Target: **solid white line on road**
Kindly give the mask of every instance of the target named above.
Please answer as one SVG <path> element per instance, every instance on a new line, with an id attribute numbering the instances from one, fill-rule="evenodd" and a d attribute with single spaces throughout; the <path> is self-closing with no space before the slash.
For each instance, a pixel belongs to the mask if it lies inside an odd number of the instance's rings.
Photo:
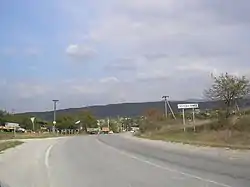
<path id="1" fill-rule="evenodd" d="M 50 181 L 50 170 L 49 166 L 50 168 L 49 163 L 49 158 L 52 147 L 53 149 L 54 144 L 50 145 L 47 149 L 45 153 L 45 165 L 47 169 L 47 173 L 48 181 L 47 179 L 48 183 L 48 186 L 50 187 L 51 186 Z"/>
<path id="2" fill-rule="evenodd" d="M 47 149 L 45 153 L 45 164 L 47 168 L 48 170 L 49 168 L 49 160 L 50 152 L 53 146 L 54 145 L 50 145 Z"/>
<path id="3" fill-rule="evenodd" d="M 120 150 L 116 148 L 106 144 L 102 142 L 97 138 L 96 140 L 100 143 L 116 151 L 121 154 L 136 160 L 150 165 L 161 169 L 164 170 L 171 172 L 180 174 L 186 176 L 190 178 L 193 178 L 202 181 L 214 184 L 219 186 L 226 187 L 232 187 L 232 186 L 222 183 L 218 182 L 208 179 L 204 178 L 188 173 L 180 171 L 159 165 L 145 159 L 137 157 L 133 155 L 126 152 Z"/>

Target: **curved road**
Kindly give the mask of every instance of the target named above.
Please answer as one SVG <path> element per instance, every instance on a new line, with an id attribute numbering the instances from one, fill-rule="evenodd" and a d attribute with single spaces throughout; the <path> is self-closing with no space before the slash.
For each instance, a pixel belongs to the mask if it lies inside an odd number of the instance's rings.
<path id="1" fill-rule="evenodd" d="M 7 183 L 12 187 L 69 187 L 67 186 L 85 187 L 163 187 L 171 186 L 175 187 L 250 187 L 250 168 L 249 151 L 239 157 L 235 157 L 222 151 L 211 149 L 194 148 L 191 146 L 183 146 L 153 141 L 139 139 L 123 135 L 94 135 L 92 136 L 82 136 L 65 138 L 36 140 L 29 141 L 22 145 L 8 151 L 0 156 L 0 179 Z"/>

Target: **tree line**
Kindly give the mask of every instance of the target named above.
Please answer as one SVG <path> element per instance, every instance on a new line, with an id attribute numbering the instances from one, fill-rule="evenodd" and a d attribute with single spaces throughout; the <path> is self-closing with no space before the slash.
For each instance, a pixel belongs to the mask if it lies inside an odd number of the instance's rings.
<path id="1" fill-rule="evenodd" d="M 88 111 L 81 111 L 76 113 L 70 114 L 61 114 L 57 116 L 56 122 L 56 128 L 60 130 L 63 129 L 77 129 L 81 126 L 85 129 L 89 127 L 97 127 L 97 120 L 93 114 L 92 114 Z M 0 125 L 4 125 L 6 122 L 17 123 L 21 126 L 20 127 L 24 128 L 28 130 L 33 130 L 33 125 L 31 120 L 30 118 L 34 116 L 28 116 L 30 115 L 20 114 L 12 114 L 5 111 L 0 111 Z M 42 126 L 43 127 L 51 128 L 53 124 L 52 125 L 52 120 L 50 121 L 46 121 L 42 119 L 38 118 L 35 118 L 34 125 L 35 129 L 34 130 L 40 130 Z M 75 122 L 80 121 L 80 124 Z"/>

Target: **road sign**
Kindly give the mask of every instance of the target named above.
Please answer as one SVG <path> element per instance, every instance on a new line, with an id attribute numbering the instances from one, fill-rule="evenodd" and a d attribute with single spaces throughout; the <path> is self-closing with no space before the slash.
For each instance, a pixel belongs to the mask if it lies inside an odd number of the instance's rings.
<path id="1" fill-rule="evenodd" d="M 56 121 L 53 121 L 54 126 L 56 123 Z"/>
<path id="2" fill-rule="evenodd" d="M 34 121 L 35 121 L 35 117 L 32 117 L 30 118 L 33 126 L 33 132 L 35 130 L 35 126 Z"/>
<path id="3" fill-rule="evenodd" d="M 178 105 L 178 109 L 190 109 L 199 108 L 198 104 L 178 104 L 177 107 Z"/>
<path id="4" fill-rule="evenodd" d="M 34 123 L 35 117 L 32 117 L 30 118 L 32 123 Z"/>
<path id="5" fill-rule="evenodd" d="M 79 120 L 74 123 L 77 124 L 78 124 L 82 121 Z"/>

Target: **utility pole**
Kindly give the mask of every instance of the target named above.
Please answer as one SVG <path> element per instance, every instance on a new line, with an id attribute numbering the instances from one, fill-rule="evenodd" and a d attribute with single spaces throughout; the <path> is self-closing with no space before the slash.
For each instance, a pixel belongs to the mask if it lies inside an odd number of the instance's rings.
<path id="1" fill-rule="evenodd" d="M 54 134 L 55 132 L 56 118 L 56 105 L 59 100 L 52 100 L 54 104 L 54 116 L 53 120 L 54 118 L 53 123 L 53 129 L 52 130 Z"/>
<path id="2" fill-rule="evenodd" d="M 176 118 L 171 106 L 170 105 L 169 101 L 167 99 L 167 103 L 170 110 L 174 119 L 176 119 Z"/>
<path id="3" fill-rule="evenodd" d="M 168 106 L 172 115 L 175 120 L 176 118 L 171 106 L 170 105 L 170 104 L 167 98 L 169 98 L 169 96 L 162 96 L 163 99 L 164 97 L 164 101 L 165 115 L 167 119 L 168 115 L 168 110 L 167 106 Z"/>
<path id="4" fill-rule="evenodd" d="M 167 105 L 167 98 L 169 98 L 169 96 L 162 96 L 163 100 L 164 98 L 164 104 L 165 114 L 166 120 L 168 118 L 168 114 Z"/>

